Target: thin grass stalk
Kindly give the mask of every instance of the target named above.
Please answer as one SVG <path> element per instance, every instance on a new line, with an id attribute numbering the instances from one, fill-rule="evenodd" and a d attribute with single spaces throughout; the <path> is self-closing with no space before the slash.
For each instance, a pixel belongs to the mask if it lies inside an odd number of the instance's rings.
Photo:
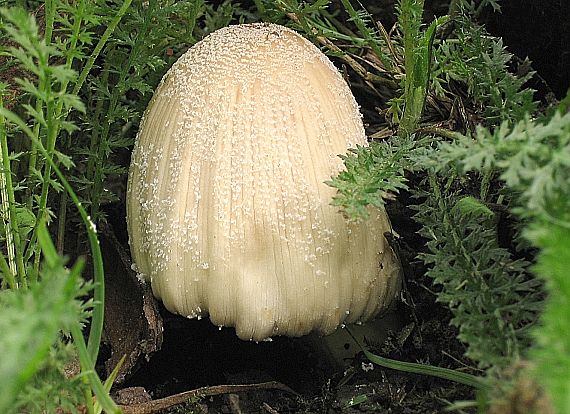
<path id="1" fill-rule="evenodd" d="M 71 329 L 73 339 L 78 351 L 82 371 L 85 376 L 85 381 L 95 393 L 98 402 L 107 414 L 119 414 L 122 412 L 111 398 L 105 389 L 100 379 L 94 370 L 94 360 L 85 344 L 82 332 L 79 324 L 74 324 Z M 91 392 L 85 393 L 87 407 L 90 414 L 95 412 L 93 400 L 91 397 Z"/>

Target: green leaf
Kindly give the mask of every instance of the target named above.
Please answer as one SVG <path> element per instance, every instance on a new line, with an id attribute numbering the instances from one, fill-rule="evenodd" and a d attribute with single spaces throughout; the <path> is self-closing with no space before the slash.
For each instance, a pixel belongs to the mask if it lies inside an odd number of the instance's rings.
<path id="1" fill-rule="evenodd" d="M 488 208 L 484 203 L 477 199 L 471 196 L 467 196 L 459 199 L 452 208 L 457 210 L 464 215 L 472 215 L 484 217 L 491 217 L 494 215 L 493 211 Z"/>
<path id="2" fill-rule="evenodd" d="M 54 79 L 58 82 L 62 84 L 76 79 L 77 78 L 77 74 L 75 70 L 68 68 L 63 65 L 51 65 L 49 70 Z"/>
<path id="3" fill-rule="evenodd" d="M 76 95 L 70 94 L 64 94 L 60 96 L 60 97 L 66 109 L 70 109 L 72 108 L 82 113 L 85 113 L 86 111 L 85 105 L 81 99 Z"/>
<path id="4" fill-rule="evenodd" d="M 347 408 L 353 407 L 366 402 L 368 401 L 368 398 L 366 394 L 360 394 L 352 397 L 344 403 L 344 407 Z"/>
<path id="5" fill-rule="evenodd" d="M 72 159 L 68 155 L 64 154 L 59 151 L 55 150 L 54 155 L 58 161 L 59 162 L 66 168 L 70 168 L 74 166 L 75 165 Z"/>
<path id="6" fill-rule="evenodd" d="M 33 229 L 36 223 L 36 218 L 34 214 L 28 208 L 24 207 L 16 207 L 16 213 L 18 217 L 19 229 L 21 239 L 25 240 L 27 236 Z"/>

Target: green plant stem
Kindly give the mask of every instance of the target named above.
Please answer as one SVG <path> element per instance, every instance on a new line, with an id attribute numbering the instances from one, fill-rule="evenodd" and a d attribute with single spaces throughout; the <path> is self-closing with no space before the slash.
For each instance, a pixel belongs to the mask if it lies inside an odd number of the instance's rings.
<path id="1" fill-rule="evenodd" d="M 416 87 L 417 82 L 416 78 L 421 74 L 416 73 L 419 68 L 416 63 L 419 58 L 418 53 L 420 37 L 420 27 L 423 8 L 423 0 L 402 0 L 399 20 L 403 31 L 405 77 L 404 88 L 404 101 L 405 105 L 400 126 L 400 136 L 407 137 L 415 131 L 421 115 L 420 101 L 423 107 L 422 91 L 421 88 Z"/>
<path id="2" fill-rule="evenodd" d="M 42 184 L 38 209 L 37 220 L 39 224 L 43 220 L 48 220 L 47 202 L 50 186 L 52 163 L 56 141 L 59 131 L 59 123 L 55 112 L 54 103 L 51 99 L 52 93 L 52 89 L 50 83 L 46 81 L 46 87 L 44 92 L 48 98 L 46 105 L 46 125 L 47 137 L 46 144 L 47 150 L 44 156 L 47 157 L 42 178 Z M 40 256 L 38 250 L 39 246 L 34 244 L 34 270 L 33 275 L 39 274 Z"/>
<path id="3" fill-rule="evenodd" d="M 36 145 L 32 142 L 30 146 L 29 154 L 28 167 L 28 177 L 32 177 L 37 168 L 37 150 Z M 33 207 L 32 187 L 29 186 L 26 191 L 27 206 L 31 211 Z M 34 134 L 39 140 L 40 134 L 40 129 L 41 125 L 38 121 L 34 126 Z M 36 98 L 36 102 L 35 106 L 36 112 L 41 113 L 43 105 L 40 99 Z M 44 87 L 40 80 L 39 87 L 40 89 Z"/>
<path id="4" fill-rule="evenodd" d="M 86 227 L 91 250 L 94 269 L 94 287 L 93 310 L 90 332 L 87 347 L 85 344 L 82 332 L 79 324 L 74 324 L 71 329 L 74 341 L 79 353 L 82 370 L 89 380 L 90 387 L 95 391 L 100 403 L 108 413 L 120 413 L 120 411 L 103 387 L 99 378 L 94 370 L 94 361 L 96 361 L 99 349 L 103 327 L 104 309 L 104 272 L 102 256 L 95 226 L 80 203 L 79 199 L 62 173 L 52 159 L 48 157 L 46 149 L 38 142 L 38 148 L 51 166 L 76 206 Z M 88 406 L 93 403 L 90 397 L 86 402 Z M 55 247 L 52 246 L 54 255 L 56 254 Z"/>
<path id="5" fill-rule="evenodd" d="M 72 94 L 77 95 L 82 87 L 96 60 L 116 27 L 119 23 L 131 4 L 132 0 L 125 0 L 112 21 L 110 22 L 83 68 L 72 92 Z"/>
<path id="6" fill-rule="evenodd" d="M 38 53 L 38 66 L 40 70 L 38 83 L 39 89 L 43 98 L 42 106 L 45 105 L 45 122 L 47 155 L 51 160 L 53 157 L 56 139 L 59 133 L 59 116 L 63 103 L 61 99 L 55 107 L 56 98 L 53 93 L 51 75 L 49 70 L 50 56 L 49 52 Z M 44 220 L 48 221 L 47 206 L 47 200 L 50 187 L 51 171 L 51 163 L 47 162 L 44 166 L 42 177 L 40 196 L 38 207 L 37 219 L 26 256 L 26 258 L 34 256 L 33 267 L 34 271 L 29 273 L 34 279 L 39 272 L 40 260 L 39 247 L 35 242 L 39 224 Z M 45 2 L 46 16 L 46 24 L 44 41 L 47 45 L 51 42 L 55 13 L 56 13 L 54 0 L 49 0 Z M 32 143 L 32 156 L 30 160 L 30 176 L 35 168 L 36 160 L 34 155 L 37 151 L 37 144 Z M 34 137 L 40 142 L 39 138 L 40 130 L 38 121 L 34 128 Z M 38 106 L 38 101 L 36 101 L 36 109 Z"/>
<path id="7" fill-rule="evenodd" d="M 113 32 L 130 6 L 132 0 L 125 0 L 123 4 L 101 37 L 93 52 L 87 61 L 71 94 L 78 94 L 88 75 L 94 64 L 96 59 L 99 55 Z M 94 154 L 94 148 L 98 145 L 97 155 L 95 160 L 95 164 L 100 165 L 99 158 L 102 158 L 104 153 L 104 147 L 101 143 L 101 139 L 99 136 L 96 143 L 92 137 L 91 148 Z M 101 169 L 93 171 L 93 167 L 88 167 L 88 176 L 93 179 L 94 185 L 97 189 L 103 185 L 97 182 L 102 180 Z M 99 190 L 95 190 L 91 193 L 95 196 L 91 201 L 92 202 L 91 206 L 93 218 L 96 219 L 96 214 L 98 210 L 98 194 L 95 192 Z M 108 130 L 109 126 L 106 122 L 104 130 Z M 89 164 L 92 165 L 92 161 L 90 160 Z M 132 52 L 130 56 L 134 56 Z M 118 94 L 116 98 L 118 101 Z M 89 170 L 91 173 L 89 176 Z"/>
<path id="8" fill-rule="evenodd" d="M 51 159 L 53 159 L 57 138 L 61 128 L 61 124 L 60 120 L 63 112 L 63 100 L 61 98 L 53 109 L 49 99 L 46 105 L 47 117 L 47 139 L 46 148 Z M 73 65 L 74 53 L 77 47 L 77 43 L 82 25 L 82 16 L 84 12 L 85 0 L 81 0 L 78 5 L 78 17 L 74 21 L 68 53 L 65 65 L 66 69 L 70 69 Z M 42 190 L 40 198 L 38 219 L 42 219 L 47 213 L 47 197 L 49 192 L 51 172 L 51 163 L 45 163 L 42 186 Z M 60 93 L 66 93 L 70 80 L 66 80 L 61 84 Z M 35 275 L 39 269 L 39 263 L 40 257 L 36 253 L 34 263 Z M 51 88 L 47 82 L 49 88 L 45 91 L 51 93 Z M 55 9 L 51 12 L 55 15 Z"/>
<path id="9" fill-rule="evenodd" d="M 76 50 L 78 38 L 81 30 L 82 23 L 82 19 L 81 17 L 75 18 L 70 38 L 71 40 L 70 46 L 68 50 L 65 67 L 69 70 L 72 66 L 74 57 L 74 51 Z M 46 15 L 45 43 L 49 43 L 51 40 L 55 15 L 55 5 L 53 0 L 45 1 Z M 36 169 L 37 161 L 37 150 L 34 144 L 32 144 L 29 160 L 28 167 L 30 175 Z M 84 12 L 85 0 L 80 0 L 78 8 L 79 12 L 74 15 L 78 16 L 82 16 Z M 36 110 L 39 114 L 43 107 L 42 102 L 38 99 L 36 102 Z M 39 130 L 41 124 L 37 123 L 34 127 L 35 136 L 39 137 Z M 66 92 L 69 82 L 67 79 L 59 90 Z M 61 115 L 62 107 L 61 100 L 57 113 L 58 118 Z M 28 196 L 28 207 L 32 209 L 32 197 Z M 41 81 L 38 87 L 42 90 L 46 87 Z"/>
<path id="10" fill-rule="evenodd" d="M 56 10 L 56 5 L 54 0 L 45 0 L 44 3 L 45 16 L 45 20 L 44 39 L 46 44 L 52 43 L 51 42 L 54 25 Z"/>
<path id="11" fill-rule="evenodd" d="M 63 254 L 64 250 L 65 240 L 65 234 L 66 224 L 68 197 L 67 192 L 63 192 L 60 197 L 59 211 L 58 218 L 57 243 L 57 250 L 59 254 Z"/>
<path id="12" fill-rule="evenodd" d="M 399 20 L 404 36 L 405 70 L 404 93 L 404 111 L 400 124 L 398 134 L 402 137 L 407 137 L 414 133 L 422 117 L 430 79 L 432 62 L 432 49 L 437 27 L 448 21 L 448 16 L 441 17 L 431 22 L 425 32 L 420 32 L 424 5 L 424 0 L 402 0 Z"/>
<path id="13" fill-rule="evenodd" d="M 57 125 L 58 114 L 53 111 L 52 88 L 49 76 L 46 70 L 38 85 L 40 90 L 45 97 L 47 101 L 42 103 L 39 99 L 36 102 L 36 110 L 41 111 L 44 104 L 46 106 L 46 145 L 49 150 L 52 146 L 51 141 L 53 141 L 53 146 L 55 149 L 55 141 L 59 132 Z M 38 209 L 37 222 L 40 223 L 44 218 L 47 220 L 46 212 L 47 210 L 47 198 L 50 185 L 51 168 L 49 163 L 45 163 L 42 178 L 42 187 Z M 46 0 L 44 4 L 45 6 L 45 18 L 44 41 L 47 45 L 51 43 L 56 11 L 55 0 Z M 35 272 L 32 273 L 37 275 L 39 268 L 41 255 L 37 254 L 39 248 L 33 243 L 35 252 L 34 265 Z M 36 148 L 33 148 L 31 153 L 35 155 L 31 165 L 35 170 L 37 153 Z M 34 131 L 39 139 L 40 129 L 40 122 L 35 125 Z M 47 56 L 45 61 L 40 63 L 40 67 L 46 68 L 49 63 L 49 56 Z M 53 148 L 49 152 L 53 158 Z"/>
<path id="14" fill-rule="evenodd" d="M 85 12 L 85 0 L 80 0 L 76 12 L 72 30 L 70 46 L 68 51 L 65 68 L 71 69 L 73 64 L 74 57 L 83 21 L 82 17 Z M 60 197 L 58 220 L 58 226 L 57 249 L 60 254 L 63 254 L 63 249 L 65 241 L 65 233 L 64 231 L 66 222 L 67 200 L 67 193 L 63 192 Z M 69 81 L 66 80 L 62 86 L 61 90 L 66 91 L 68 87 Z M 60 116 L 63 108 L 60 104 L 58 108 L 58 116 Z"/>
<path id="15" fill-rule="evenodd" d="M 47 152 L 49 159 L 44 168 L 42 187 L 37 216 L 39 220 L 47 214 L 47 197 L 49 192 L 51 172 L 53 157 L 53 152 L 55 148 L 56 139 L 59 134 L 61 124 L 60 120 L 64 120 L 68 114 L 62 114 L 63 108 L 63 101 L 59 100 L 57 108 L 52 107 L 53 103 L 48 100 L 46 104 L 46 120 L 48 124 L 46 128 L 48 135 L 46 143 Z M 105 31 L 83 69 L 73 89 L 72 94 L 77 95 L 96 59 L 129 6 L 132 0 L 125 0 L 120 9 Z M 35 239 L 36 228 L 35 227 L 29 244 L 31 247 L 25 257 L 31 257 L 35 252 L 34 268 L 39 269 L 39 255 L 34 243 Z M 76 19 L 80 22 L 74 22 L 74 39 L 78 37 L 81 26 L 81 19 Z M 47 97 L 51 96 L 51 84 L 45 81 L 45 86 L 43 92 Z M 71 67 L 73 54 L 72 53 L 65 64 Z M 67 82 L 62 85 L 61 91 L 65 93 L 68 84 Z M 41 63 L 47 65 L 47 62 L 40 62 Z M 81 2 L 80 7 L 85 5 Z M 32 144 L 34 147 L 38 144 Z"/>
<path id="16" fill-rule="evenodd" d="M 17 275 L 19 284 L 22 288 L 27 288 L 27 281 L 23 258 L 22 248 L 19 229 L 19 221 L 16 210 L 16 205 L 10 165 L 9 151 L 7 141 L 7 135 L 5 121 L 5 117 L 0 114 L 0 135 L 1 157 L 1 168 L 0 175 L 1 180 L 0 184 L 1 190 L 2 216 L 5 221 L 6 241 L 8 252 L 8 262 L 11 273 L 7 273 L 8 281 L 15 282 L 10 275 L 15 276 Z M 0 107 L 3 105 L 1 97 L 0 98 Z"/>
<path id="17" fill-rule="evenodd" d="M 91 136 L 90 147 L 90 157 L 87 164 L 86 173 L 87 179 L 94 185 L 96 178 L 96 169 L 99 164 L 97 158 L 99 155 L 99 148 L 104 146 L 102 145 L 103 137 L 106 136 L 105 131 L 108 131 L 109 126 L 105 127 L 101 125 L 101 122 L 97 122 L 98 126 L 94 128 Z M 94 119 L 99 120 L 109 113 L 111 112 L 111 106 L 118 97 L 116 93 L 112 93 L 110 100 L 110 103 L 107 112 L 104 114 L 104 100 L 100 99 L 96 102 Z M 110 70 L 109 69 L 110 63 L 106 61 L 102 76 L 102 81 L 104 84 L 108 84 Z M 90 191 L 92 196 L 91 201 L 96 202 L 93 198 L 93 196 L 97 197 L 96 191 Z M 93 209 L 91 209 L 92 216 L 95 217 Z"/>

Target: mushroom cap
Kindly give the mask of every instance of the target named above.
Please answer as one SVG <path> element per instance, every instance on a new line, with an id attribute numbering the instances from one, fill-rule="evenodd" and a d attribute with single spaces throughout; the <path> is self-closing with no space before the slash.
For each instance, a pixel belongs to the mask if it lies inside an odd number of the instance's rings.
<path id="1" fill-rule="evenodd" d="M 369 221 L 350 223 L 329 203 L 335 191 L 324 183 L 344 167 L 338 155 L 357 145 L 367 145 L 359 108 L 345 81 L 328 58 L 311 43 L 290 29 L 274 24 L 233 25 L 214 32 L 188 50 L 165 75 L 145 113 L 135 145 L 128 179 L 127 216 L 131 251 L 138 271 L 151 283 L 154 295 L 172 312 L 195 319 L 208 315 L 216 326 L 233 326 L 241 339 L 262 340 L 274 335 L 300 336 L 315 331 L 328 335 L 341 324 L 367 320 L 386 308 L 400 289 L 400 264 L 382 235 L 391 228 L 385 211 L 374 210 Z"/>

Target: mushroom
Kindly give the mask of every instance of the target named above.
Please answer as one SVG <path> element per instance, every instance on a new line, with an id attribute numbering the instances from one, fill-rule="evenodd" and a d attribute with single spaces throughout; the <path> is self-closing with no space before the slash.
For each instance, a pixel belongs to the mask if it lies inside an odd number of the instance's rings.
<path id="1" fill-rule="evenodd" d="M 338 155 L 357 145 L 367 145 L 359 108 L 345 81 L 328 58 L 311 43 L 290 29 L 274 24 L 244 24 L 218 29 L 188 50 L 166 74 L 148 106 L 137 137 L 128 178 L 127 215 L 130 246 L 137 271 L 150 283 L 154 294 L 171 312 L 191 318 L 209 317 L 215 325 L 234 327 L 240 339 L 263 340 L 275 335 L 300 336 L 313 331 L 327 335 L 343 324 L 368 320 L 386 308 L 400 289 L 400 264 L 382 235 L 391 228 L 385 211 L 375 210 L 366 222 L 348 222 L 330 203 L 335 191 L 324 183 L 344 167 Z"/>

